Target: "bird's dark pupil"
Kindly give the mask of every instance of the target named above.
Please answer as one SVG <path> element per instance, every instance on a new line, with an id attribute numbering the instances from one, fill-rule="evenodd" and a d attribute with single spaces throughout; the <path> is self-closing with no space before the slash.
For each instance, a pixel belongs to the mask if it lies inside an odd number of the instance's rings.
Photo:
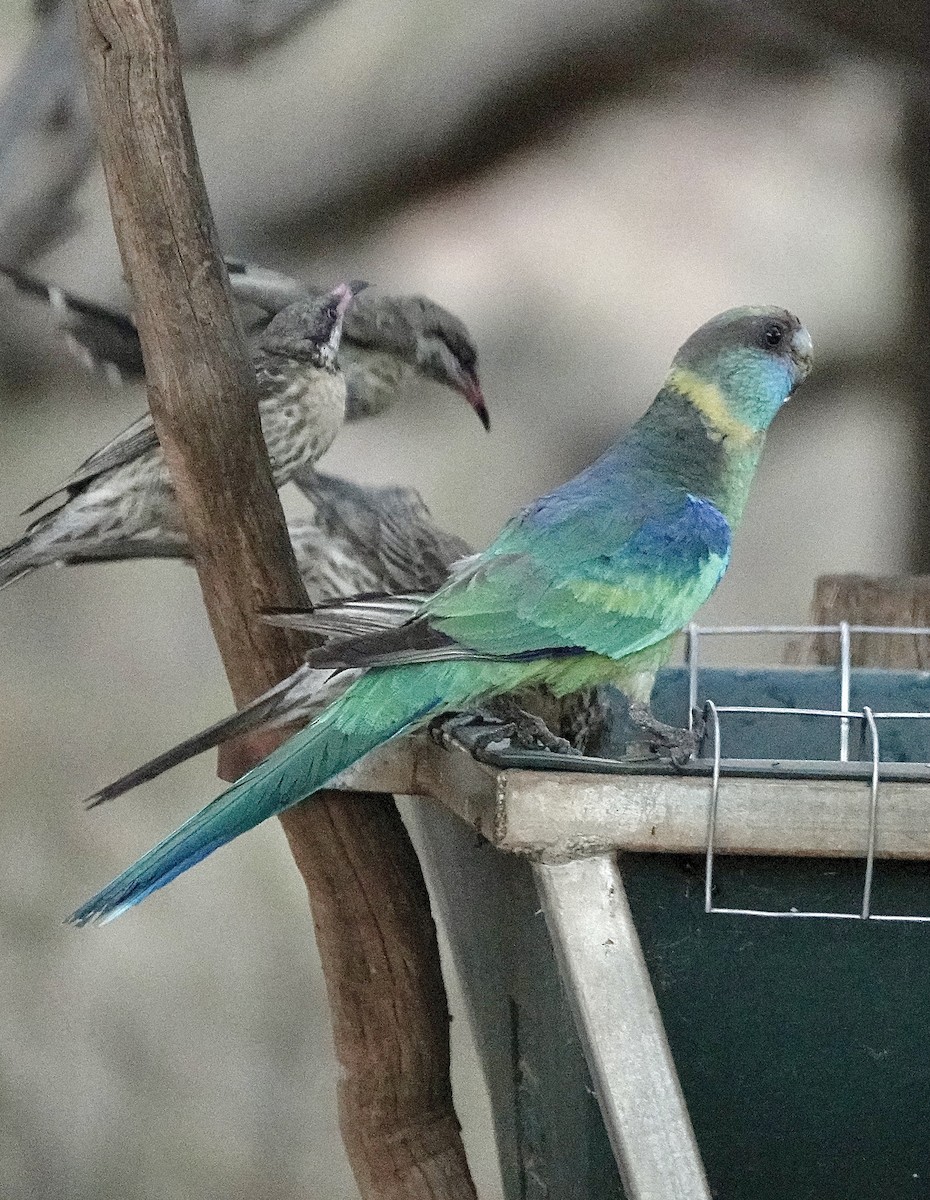
<path id="1" fill-rule="evenodd" d="M 764 337 L 765 341 L 768 346 L 773 347 L 777 346 L 781 341 L 783 336 L 783 332 L 780 327 L 772 325 L 765 330 Z"/>

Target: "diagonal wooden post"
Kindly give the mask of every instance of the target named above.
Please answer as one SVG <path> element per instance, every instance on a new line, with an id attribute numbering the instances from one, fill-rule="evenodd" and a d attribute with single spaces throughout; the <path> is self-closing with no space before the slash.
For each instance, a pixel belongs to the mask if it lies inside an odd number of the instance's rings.
<path id="1" fill-rule="evenodd" d="M 196 152 L 180 73 L 177 35 L 169 0 L 76 0 L 86 76 L 124 269 L 131 286 L 149 386 L 149 403 L 175 488 L 215 638 L 237 703 L 245 703 L 298 666 L 300 654 L 285 632 L 254 620 L 261 607 L 299 604 L 305 600 L 261 435 L 254 382 L 240 325 L 235 315 Z M 390 796 L 324 794 L 281 818 L 308 890 L 332 1008 L 336 1050 L 343 1072 L 339 1087 L 342 1133 L 364 1200 L 471 1200 L 475 1197 L 452 1104 L 449 1077 L 448 1015 L 434 926 L 418 862 Z M 277 734 L 244 741 L 223 774 L 233 775 L 260 760 L 283 735 Z"/>

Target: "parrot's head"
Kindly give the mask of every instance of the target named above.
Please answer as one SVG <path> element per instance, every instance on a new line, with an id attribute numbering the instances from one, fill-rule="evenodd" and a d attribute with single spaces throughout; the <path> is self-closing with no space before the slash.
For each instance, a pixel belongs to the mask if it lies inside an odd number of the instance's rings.
<path id="1" fill-rule="evenodd" d="M 298 300 L 283 309 L 272 319 L 260 336 L 259 345 L 264 351 L 333 371 L 337 369 L 337 358 L 345 317 L 357 294 L 368 286 L 360 280 L 337 285 L 333 290 L 320 296 Z"/>
<path id="2" fill-rule="evenodd" d="M 668 383 L 698 408 L 708 423 L 722 430 L 731 427 L 757 433 L 765 431 L 782 405 L 811 371 L 813 350 L 811 336 L 795 315 L 775 306 L 730 309 L 705 323 L 684 343 L 673 361 Z"/>

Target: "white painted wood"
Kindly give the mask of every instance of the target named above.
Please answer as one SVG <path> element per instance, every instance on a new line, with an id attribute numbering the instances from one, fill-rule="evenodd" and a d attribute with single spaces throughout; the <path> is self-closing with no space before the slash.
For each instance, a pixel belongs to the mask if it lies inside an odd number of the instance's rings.
<path id="1" fill-rule="evenodd" d="M 534 872 L 550 935 L 628 1200 L 711 1200 L 708 1185 L 622 881 L 613 855 L 602 855 L 559 864 L 534 864 Z"/>
<path id="2" fill-rule="evenodd" d="M 371 755 L 340 780 L 340 787 L 362 787 L 432 797 L 468 822 L 492 843 L 508 851 L 554 860 L 601 853 L 610 849 L 680 853 L 702 853 L 706 845 L 710 779 L 702 775 L 592 773 L 559 771 L 497 770 L 477 762 L 462 748 L 441 749 L 423 736 L 396 742 Z M 855 779 L 829 779 L 728 777 L 723 771 L 715 847 L 718 853 L 835 857 L 864 857 L 868 843 L 869 783 Z M 876 854 L 881 858 L 930 859 L 930 783 L 885 781 L 880 787 Z"/>

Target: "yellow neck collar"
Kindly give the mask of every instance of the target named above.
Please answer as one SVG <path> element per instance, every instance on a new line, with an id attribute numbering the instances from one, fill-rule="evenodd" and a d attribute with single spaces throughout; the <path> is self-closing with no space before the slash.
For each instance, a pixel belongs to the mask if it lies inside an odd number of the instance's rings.
<path id="1" fill-rule="evenodd" d="M 719 386 L 702 378 L 687 368 L 674 366 L 667 376 L 666 385 L 684 397 L 700 414 L 711 435 L 721 440 L 726 438 L 741 446 L 747 446 L 760 438 L 758 431 L 734 417 L 729 410 L 723 393 Z"/>

